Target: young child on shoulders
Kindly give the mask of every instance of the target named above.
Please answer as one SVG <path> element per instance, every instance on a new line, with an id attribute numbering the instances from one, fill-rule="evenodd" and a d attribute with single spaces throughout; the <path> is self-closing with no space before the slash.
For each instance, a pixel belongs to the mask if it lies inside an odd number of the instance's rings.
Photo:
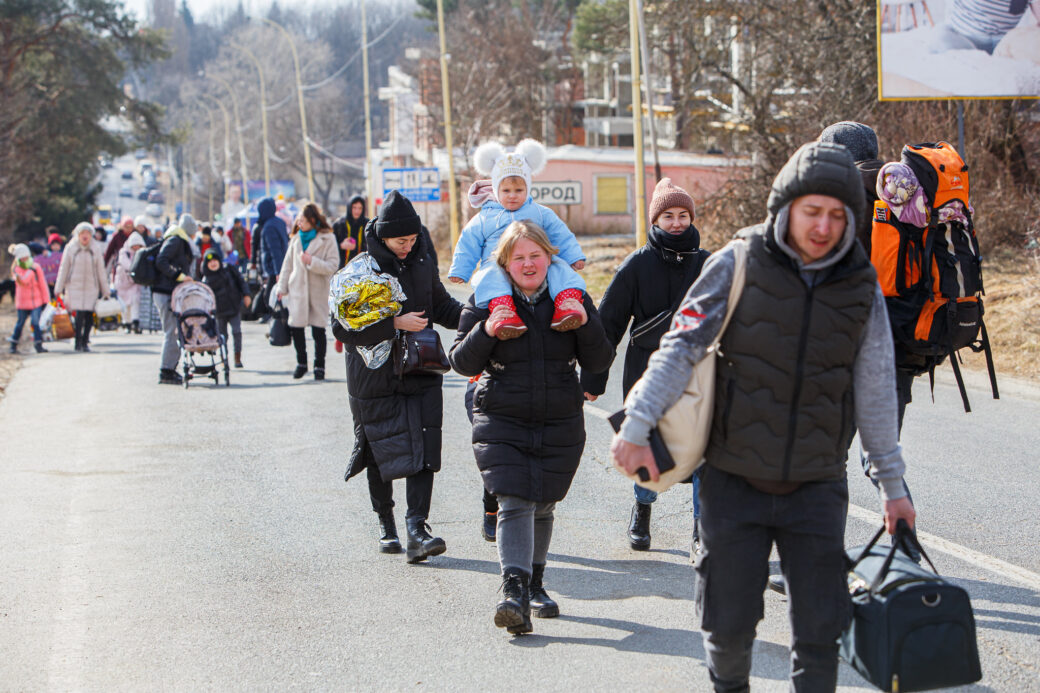
<path id="1" fill-rule="evenodd" d="M 560 254 L 554 256 L 547 277 L 548 289 L 556 305 L 551 326 L 560 332 L 578 328 L 584 321 L 583 301 L 586 285 L 576 271 L 584 268 L 585 257 L 574 235 L 552 210 L 534 202 L 530 195 L 531 179 L 543 170 L 547 157 L 544 145 L 526 138 L 518 144 L 513 152 L 508 152 L 498 143 L 487 143 L 478 147 L 474 155 L 476 170 L 491 179 L 475 181 L 469 192 L 471 206 L 481 209 L 462 230 L 449 271 L 449 281 L 461 284 L 472 277 L 476 306 L 483 308 L 507 307 L 515 314 L 497 328 L 495 336 L 501 340 L 520 336 L 527 328 L 516 313 L 510 281 L 492 258 L 502 234 L 513 221 L 530 220 L 542 227 Z"/>

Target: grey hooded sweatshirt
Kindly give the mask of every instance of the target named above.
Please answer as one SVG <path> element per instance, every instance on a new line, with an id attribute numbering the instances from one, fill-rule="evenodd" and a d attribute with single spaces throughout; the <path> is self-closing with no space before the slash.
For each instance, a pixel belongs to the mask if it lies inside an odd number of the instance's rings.
<path id="1" fill-rule="evenodd" d="M 769 200 L 770 213 L 765 228 L 781 251 L 794 262 L 803 281 L 810 287 L 854 246 L 856 212 L 862 212 L 863 199 L 854 165 L 846 152 L 836 153 L 828 148 L 834 146 L 817 143 L 803 147 L 779 173 Z M 673 325 L 650 360 L 642 385 L 626 401 L 626 418 L 619 434 L 625 441 L 647 446 L 650 430 L 683 393 L 694 365 L 702 359 L 719 331 L 727 309 L 727 300 L 734 273 L 733 248 L 727 247 L 709 257 L 699 278 L 690 288 Z M 853 366 L 853 419 L 871 466 L 871 476 L 879 482 L 883 500 L 893 500 L 905 495 L 902 479 L 905 467 L 898 439 L 894 352 L 885 303 L 880 287 L 876 285 L 867 323 L 861 331 Z M 833 196 L 846 203 L 847 225 L 842 239 L 831 254 L 806 265 L 786 240 L 790 203 L 799 196 L 816 193 Z M 839 180 L 847 178 L 845 171 L 832 171 L 835 159 L 842 166 L 846 157 L 855 181 L 856 192 Z"/>

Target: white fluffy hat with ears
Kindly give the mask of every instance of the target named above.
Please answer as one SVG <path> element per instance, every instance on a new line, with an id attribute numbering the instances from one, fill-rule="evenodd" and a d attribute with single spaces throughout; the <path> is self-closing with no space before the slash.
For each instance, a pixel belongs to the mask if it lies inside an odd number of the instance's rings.
<path id="1" fill-rule="evenodd" d="M 514 176 L 521 177 L 530 191 L 533 176 L 538 174 L 544 169 L 547 159 L 546 149 L 541 143 L 531 139 L 524 139 L 518 143 L 513 152 L 507 152 L 503 146 L 496 142 L 489 142 L 482 145 L 474 152 L 474 165 L 479 174 L 491 176 L 493 193 L 497 200 L 499 187 L 503 179 Z"/>

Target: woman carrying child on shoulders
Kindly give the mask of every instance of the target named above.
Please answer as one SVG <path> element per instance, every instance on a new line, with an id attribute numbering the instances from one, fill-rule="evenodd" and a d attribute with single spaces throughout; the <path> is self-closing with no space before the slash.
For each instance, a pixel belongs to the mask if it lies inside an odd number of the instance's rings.
<path id="1" fill-rule="evenodd" d="M 481 309 L 473 296 L 462 312 L 457 337 L 448 359 L 459 374 L 481 377 L 473 396 L 473 447 L 486 490 L 498 497 L 497 539 L 503 582 L 503 600 L 496 605 L 494 623 L 514 634 L 531 632 L 531 609 L 539 618 L 558 616 L 559 608 L 543 589 L 543 578 L 553 525 L 555 504 L 567 495 L 585 445 L 583 397 L 575 366 L 600 372 L 609 366 L 613 353 L 592 300 L 586 296 L 577 329 L 560 332 L 549 325 L 555 304 L 549 296 L 548 275 L 552 259 L 558 253 L 546 234 L 535 222 L 524 220 L 509 224 L 495 251 L 497 266 L 509 279 L 515 311 L 503 305 Z M 508 341 L 499 336 L 501 325 L 516 317 L 527 330 Z"/>

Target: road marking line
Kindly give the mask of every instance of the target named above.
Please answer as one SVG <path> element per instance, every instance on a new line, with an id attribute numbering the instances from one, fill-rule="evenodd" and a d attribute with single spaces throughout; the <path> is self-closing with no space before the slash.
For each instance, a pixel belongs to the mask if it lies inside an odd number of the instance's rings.
<path id="1" fill-rule="evenodd" d="M 928 548 L 946 554 L 987 571 L 1001 576 L 1035 590 L 1040 591 L 1040 574 L 997 558 L 968 548 L 926 532 L 918 531 L 918 537 L 922 544 Z M 847 514 L 876 526 L 881 523 L 882 517 L 880 513 L 849 503 Z M 585 410 L 597 418 L 607 419 L 611 413 L 586 401 Z"/>

